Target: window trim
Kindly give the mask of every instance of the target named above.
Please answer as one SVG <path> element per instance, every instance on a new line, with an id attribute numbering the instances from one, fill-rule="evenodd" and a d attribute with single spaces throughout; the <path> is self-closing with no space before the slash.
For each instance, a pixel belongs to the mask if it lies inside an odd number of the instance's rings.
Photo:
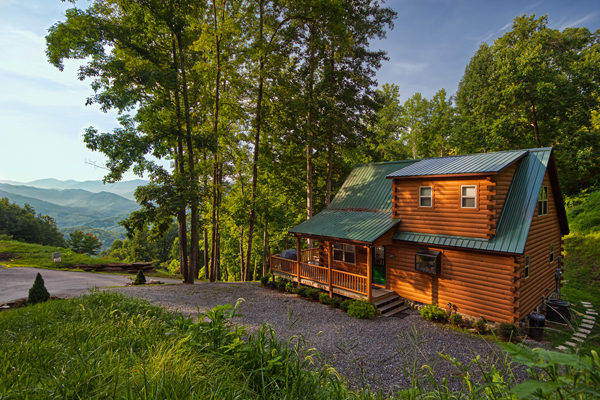
<path id="1" fill-rule="evenodd" d="M 332 253 L 333 251 L 332 257 L 333 261 L 335 261 L 353 265 L 356 265 L 356 246 L 342 243 L 332 243 Z M 352 253 L 354 256 L 354 262 L 350 262 L 346 261 L 346 253 Z M 342 251 L 343 257 L 342 255 L 343 260 L 336 259 L 335 254 L 336 249 L 337 251 Z M 347 250 L 346 251 L 345 246 L 350 246 L 352 247 L 352 251 Z M 334 246 L 338 245 L 342 246 L 342 248 L 337 250 Z"/>
<path id="2" fill-rule="evenodd" d="M 548 186 L 542 186 L 540 190 L 540 192 L 538 196 L 537 208 L 538 216 L 544 216 L 548 215 Z M 545 199 L 542 199 L 542 193 L 544 193 L 545 191 Z M 543 212 L 544 210 L 544 203 L 545 205 L 545 212 Z M 540 212 L 540 207 L 542 210 L 542 212 Z"/>
<path id="3" fill-rule="evenodd" d="M 476 185 L 460 185 L 460 201 L 459 208 L 462 209 L 474 210 L 478 209 L 478 203 L 477 199 L 478 195 L 478 185 L 474 184 Z M 468 196 L 463 195 L 463 188 L 475 188 L 475 195 L 474 197 Z M 474 207 L 463 206 L 463 199 L 466 199 L 464 198 L 469 198 L 467 199 L 473 198 L 475 203 Z"/>
<path id="4" fill-rule="evenodd" d="M 551 243 L 550 246 L 550 263 L 553 263 L 555 260 L 554 254 L 555 246 L 554 248 L 554 243 Z"/>
<path id="5" fill-rule="evenodd" d="M 419 186 L 418 191 L 419 189 L 419 193 L 418 205 L 419 207 L 428 208 L 433 208 L 433 203 L 434 191 L 433 186 Z M 421 191 L 424 188 L 428 188 L 432 191 L 431 192 L 429 196 L 422 196 Z M 429 198 L 430 200 L 430 204 L 431 205 L 427 206 L 421 204 L 421 199 L 426 199 Z"/>
<path id="6" fill-rule="evenodd" d="M 525 275 L 525 279 L 529 278 L 530 274 L 530 257 L 531 256 L 527 255 L 525 257 L 525 263 L 524 267 Z"/>

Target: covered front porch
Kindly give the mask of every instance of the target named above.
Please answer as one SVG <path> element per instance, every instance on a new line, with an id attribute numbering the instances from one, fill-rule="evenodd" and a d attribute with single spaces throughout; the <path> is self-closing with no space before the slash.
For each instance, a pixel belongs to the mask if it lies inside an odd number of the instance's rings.
<path id="1" fill-rule="evenodd" d="M 337 294 L 346 297 L 360 299 L 375 303 L 395 293 L 381 286 L 373 285 L 371 273 L 372 247 L 365 246 L 367 254 L 367 267 L 364 275 L 349 272 L 334 268 L 332 242 L 326 242 L 321 246 L 326 246 L 328 251 L 324 252 L 318 247 L 301 250 L 300 245 L 300 238 L 297 238 L 297 260 L 292 260 L 275 255 L 271 255 L 271 266 L 272 274 L 305 285 L 314 287 L 328 292 L 330 296 Z M 325 253 L 327 260 L 322 259 Z"/>

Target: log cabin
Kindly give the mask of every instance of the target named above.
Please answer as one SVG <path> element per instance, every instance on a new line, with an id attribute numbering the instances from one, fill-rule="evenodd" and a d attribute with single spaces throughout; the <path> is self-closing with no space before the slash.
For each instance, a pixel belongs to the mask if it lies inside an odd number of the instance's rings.
<path id="1" fill-rule="evenodd" d="M 325 210 L 289 230 L 296 238 L 298 258 L 291 260 L 271 255 L 272 274 L 346 297 L 362 298 L 375 304 L 383 316 L 392 315 L 406 307 L 405 301 L 418 304 L 436 304 L 466 316 L 497 322 L 517 322 L 526 317 L 557 288 L 556 274 L 563 248 L 562 236 L 570 232 L 558 180 L 552 147 L 479 154 L 356 165 L 331 203 Z M 318 247 L 302 250 L 304 240 L 318 241 Z"/>

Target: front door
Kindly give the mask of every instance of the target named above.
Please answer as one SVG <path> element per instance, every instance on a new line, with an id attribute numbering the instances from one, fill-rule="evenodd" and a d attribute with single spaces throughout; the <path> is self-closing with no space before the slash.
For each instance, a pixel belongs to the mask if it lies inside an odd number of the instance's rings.
<path id="1" fill-rule="evenodd" d="M 372 277 L 373 283 L 385 286 L 386 284 L 386 269 L 385 264 L 386 260 L 385 253 L 385 246 L 378 246 L 374 248 L 373 257 Z"/>

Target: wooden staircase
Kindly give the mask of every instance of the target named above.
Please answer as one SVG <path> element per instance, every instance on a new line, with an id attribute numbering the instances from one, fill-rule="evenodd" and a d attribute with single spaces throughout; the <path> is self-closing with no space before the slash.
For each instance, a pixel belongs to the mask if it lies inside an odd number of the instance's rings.
<path id="1" fill-rule="evenodd" d="M 395 292 L 386 290 L 383 294 L 372 300 L 372 304 L 376 306 L 378 312 L 384 317 L 389 317 L 408 309 L 409 308 L 401 298 Z"/>

